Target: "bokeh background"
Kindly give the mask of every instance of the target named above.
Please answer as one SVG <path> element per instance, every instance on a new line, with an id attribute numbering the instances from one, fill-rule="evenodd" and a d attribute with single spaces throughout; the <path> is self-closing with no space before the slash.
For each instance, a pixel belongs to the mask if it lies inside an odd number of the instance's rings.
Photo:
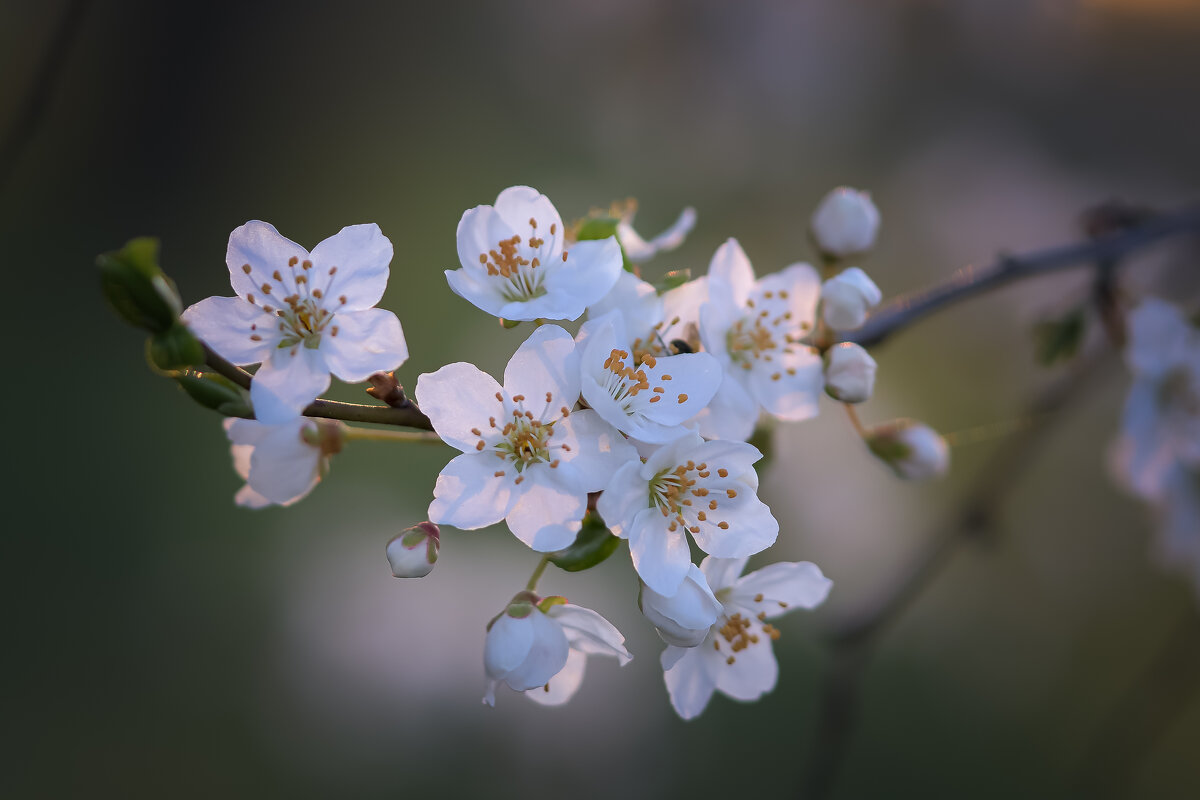
<path id="1" fill-rule="evenodd" d="M 770 560 L 815 560 L 836 583 L 826 607 L 784 619 L 777 691 L 753 706 L 716 698 L 700 719 L 684 724 L 670 710 L 657 661 L 661 645 L 635 609 L 636 585 L 624 553 L 582 576 L 550 571 L 541 586 L 603 612 L 625 632 L 636 659 L 624 669 L 598 660 L 568 706 L 546 710 L 504 691 L 494 710 L 481 706 L 483 625 L 524 582 L 537 559 L 503 531 L 446 532 L 438 569 L 420 582 L 391 579 L 383 553 L 389 536 L 424 517 L 435 475 L 451 453 L 441 446 L 354 443 L 314 494 L 292 509 L 246 512 L 231 503 L 238 485 L 218 421 L 144 366 L 141 338 L 102 305 L 92 260 L 137 234 L 161 236 L 163 262 L 188 301 L 230 292 L 222 256 L 230 229 L 263 218 L 309 248 L 346 224 L 377 221 L 397 247 L 385 305 L 400 315 L 412 352 L 401 381 L 459 359 L 499 372 L 525 331 L 504 331 L 445 287 L 459 214 L 519 182 L 544 190 L 568 219 L 628 195 L 640 199 L 639 229 L 652 235 L 693 204 L 700 224 L 683 248 L 646 266 L 649 277 L 684 266 L 701 273 L 719 242 L 736 235 L 761 274 L 807 256 L 805 221 L 824 192 L 841 183 L 871 189 L 884 217 L 883 238 L 866 266 L 888 296 L 928 283 L 972 262 L 1076 239 L 1081 210 L 1113 196 L 1166 208 L 1195 200 L 1200 167 L 1200 13 L 1188 0 L 691 2 L 305 3 L 0 1 L 0 137 L 28 122 L 30 135 L 0 163 L 0 235 L 7 306 L 4 672 L 4 797 L 613 797 L 802 796 L 828 731 L 816 715 L 831 660 L 824 633 L 885 591 L 1006 437 L 964 435 L 951 477 L 933 485 L 900 485 L 864 453 L 839 410 L 778 431 L 763 493 L 784 526 Z M 1104 462 L 1129 378 L 1115 357 L 1016 475 L 986 545 L 964 546 L 873 649 L 832 797 L 1195 797 L 1200 791 L 1200 630 L 1194 585 L 1156 560 L 1151 515 L 1114 487 Z M 1035 365 L 1029 328 L 1084 296 L 1087 275 L 1075 272 L 1000 292 L 929 319 L 879 348 L 880 380 L 864 417 L 916 416 L 945 431 L 1011 430 L 1026 400 L 1060 372 Z M 1194 286 L 1195 250 L 1164 244 L 1124 267 L 1123 287 L 1183 299 Z M 67 16 L 58 70 L 28 117 L 29 94 Z M 357 399 L 361 388 L 338 386 L 334 397 Z"/>

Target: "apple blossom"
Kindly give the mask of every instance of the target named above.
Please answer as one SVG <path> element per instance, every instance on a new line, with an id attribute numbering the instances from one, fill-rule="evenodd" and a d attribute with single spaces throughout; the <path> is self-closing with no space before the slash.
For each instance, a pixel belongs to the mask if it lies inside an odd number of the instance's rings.
<path id="1" fill-rule="evenodd" d="M 869 194 L 846 187 L 839 187 L 827 194 L 819 204 L 811 219 L 811 230 L 817 246 L 826 256 L 837 258 L 863 253 L 871 249 L 874 244 L 880 224 L 880 215 Z"/>
<path id="2" fill-rule="evenodd" d="M 629 541 L 633 564 L 643 583 L 659 594 L 672 597 L 686 578 L 691 564 L 687 533 L 705 553 L 724 558 L 748 556 L 769 547 L 778 535 L 778 524 L 768 507 L 757 498 L 758 478 L 752 465 L 763 456 L 755 447 L 742 442 L 704 441 L 697 432 L 690 430 L 652 453 L 643 463 L 636 460 L 618 468 L 598 501 L 597 511 L 608 524 L 612 533 Z"/>
<path id="3" fill-rule="evenodd" d="M 824 602 L 833 584 L 810 562 L 776 563 L 741 577 L 747 558 L 723 559 L 709 556 L 699 568 L 721 606 L 718 618 L 710 628 L 703 642 L 695 647 L 668 646 L 660 658 L 672 706 L 683 719 L 693 719 L 704 710 L 714 692 L 719 691 L 736 700 L 753 701 L 774 689 L 778 676 L 778 665 L 771 643 L 780 637 L 780 631 L 768 621 L 798 608 L 812 609 Z"/>
<path id="4" fill-rule="evenodd" d="M 277 425 L 267 425 L 254 420 L 227 418 L 222 422 L 230 442 L 235 470 L 247 482 L 234 497 L 238 505 L 250 508 L 260 508 L 275 504 L 287 506 L 303 498 L 315 487 L 327 469 L 329 457 L 341 450 L 345 425 L 339 421 L 299 417 Z"/>
<path id="5" fill-rule="evenodd" d="M 429 512 L 431 522 L 476 530 L 505 520 L 515 536 L 535 550 L 548 553 L 572 544 L 587 507 L 587 493 L 600 490 L 616 469 L 637 456 L 632 446 L 593 410 L 572 411 L 580 395 L 580 361 L 572 336 L 556 325 L 542 325 L 518 349 L 505 369 L 503 387 L 472 364 L 457 362 L 419 376 L 415 394 L 418 402 L 442 440 L 463 453 L 449 462 L 437 479 Z"/>
<path id="6" fill-rule="evenodd" d="M 851 267 L 826 281 L 821 289 L 822 318 L 829 327 L 836 331 L 846 331 L 858 329 L 866 320 L 869 310 L 878 304 L 882 298 L 882 293 L 873 281 L 859 268 Z"/>
<path id="7" fill-rule="evenodd" d="M 386 553 L 393 575 L 400 578 L 423 577 L 431 572 L 438 558 L 440 547 L 440 532 L 437 524 L 426 521 L 407 529 L 389 541 L 386 548 Z"/>
<path id="8" fill-rule="evenodd" d="M 828 395 L 844 403 L 860 403 L 870 398 L 873 392 L 877 364 L 867 351 L 858 344 L 844 342 L 835 345 L 828 350 L 824 357 L 825 373 L 825 390 Z"/>
<path id="9" fill-rule="evenodd" d="M 808 264 L 798 263 L 756 281 L 751 264 L 736 240 L 731 238 L 715 252 L 708 273 L 708 301 L 700 308 L 700 336 L 705 350 L 718 359 L 726 374 L 709 408 L 698 416 L 700 430 L 707 438 L 747 439 L 753 430 L 760 407 L 781 420 L 798 421 L 817 415 L 819 395 L 823 388 L 822 361 L 816 350 L 800 341 L 812 332 L 820 284 L 816 271 Z"/>
<path id="10" fill-rule="evenodd" d="M 684 351 L 697 352 L 700 348 L 698 328 L 699 310 L 708 297 L 708 278 L 704 276 L 688 281 L 660 295 L 653 285 L 624 270 L 609 293 L 588 308 L 589 321 L 598 319 L 614 311 L 620 314 L 626 332 L 631 338 L 634 352 L 648 353 L 657 357 L 680 352 L 679 343 L 686 345 Z"/>
<path id="11" fill-rule="evenodd" d="M 639 599 L 639 605 L 643 614 L 655 627 L 661 638 L 669 644 L 681 647 L 694 647 L 703 642 L 722 611 L 721 603 L 715 597 L 702 572 L 696 565 L 691 564 L 683 582 L 672 596 L 664 596 L 643 585 Z"/>
<path id="12" fill-rule="evenodd" d="M 947 472 L 949 465 L 949 448 L 946 440 L 928 425 L 910 419 L 901 419 L 872 427 L 864 435 L 869 449 L 892 469 L 899 478 L 910 480 L 923 480 L 939 477 Z"/>
<path id="13" fill-rule="evenodd" d="M 611 655 L 624 667 L 632 657 L 624 645 L 624 638 L 614 626 L 593 610 L 571 604 L 561 597 L 539 598 L 528 591 L 517 594 L 506 609 L 489 624 L 484 651 L 484 663 L 488 681 L 483 703 L 495 705 L 495 688 L 502 682 L 542 704 L 557 705 L 567 702 L 581 684 L 587 655 Z"/>
<path id="14" fill-rule="evenodd" d="M 458 224 L 457 239 L 461 269 L 445 271 L 451 290 L 484 311 L 507 320 L 575 320 L 589 305 L 607 294 L 623 269 L 620 245 L 615 237 L 566 245 L 564 225 L 556 209 L 546 197 L 528 186 L 513 186 L 501 192 L 494 206 L 482 205 L 466 211 Z"/>
<path id="15" fill-rule="evenodd" d="M 408 351 L 399 321 L 392 312 L 376 308 L 387 284 L 393 245 L 374 224 L 348 226 L 316 246 L 310 253 L 266 223 L 252 220 L 231 232 L 226 259 L 236 297 L 210 297 L 184 310 L 182 320 L 215 351 L 238 365 L 261 363 L 249 391 L 257 420 L 273 425 L 295 418 L 330 385 L 330 373 L 349 383 L 365 381 L 372 373 L 393 370 L 407 359 Z"/>

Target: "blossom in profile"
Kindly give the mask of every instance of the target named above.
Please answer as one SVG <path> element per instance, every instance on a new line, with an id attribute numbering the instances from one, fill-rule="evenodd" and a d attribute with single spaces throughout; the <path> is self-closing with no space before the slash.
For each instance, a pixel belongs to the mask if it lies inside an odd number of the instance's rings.
<path id="1" fill-rule="evenodd" d="M 297 418 L 306 406 L 328 389 L 331 373 L 346 382 L 364 382 L 372 373 L 393 370 L 407 359 L 408 351 L 399 320 L 392 312 L 373 307 L 381 300 L 388 278 L 393 246 L 374 224 L 352 225 L 318 244 L 310 253 L 265 222 L 251 221 L 234 230 L 229 239 L 226 261 L 236 297 L 210 297 L 185 309 L 182 318 L 195 334 L 220 355 L 239 365 L 261 363 L 249 391 L 257 420 L 273 425 Z"/>
<path id="2" fill-rule="evenodd" d="M 776 563 L 741 577 L 747 558 L 724 559 L 709 557 L 699 567 L 721 607 L 719 615 L 700 644 L 694 647 L 668 646 L 660 658 L 672 706 L 683 719 L 692 719 L 703 711 L 714 693 L 718 691 L 736 700 L 753 701 L 774 689 L 778 676 L 778 665 L 771 643 L 780 637 L 780 630 L 768 621 L 798 608 L 812 609 L 824 602 L 833 584 L 810 562 Z"/>
<path id="3" fill-rule="evenodd" d="M 822 199 L 811 219 L 810 226 L 816 246 L 828 257 L 841 258 L 866 252 L 873 247 L 880 225 L 880 215 L 869 193 L 845 187 L 840 187 L 833 190 Z"/>
<path id="4" fill-rule="evenodd" d="M 496 687 L 502 682 L 543 705 L 559 705 L 568 701 L 581 685 L 588 655 L 614 656 L 622 667 L 633 658 L 624 645 L 624 638 L 615 627 L 595 611 L 568 602 L 562 597 L 539 598 L 528 591 L 517 595 L 504 611 L 489 626 L 484 648 L 484 663 L 488 682 L 483 702 L 494 707 Z"/>
<path id="5" fill-rule="evenodd" d="M 724 379 L 710 406 L 699 417 L 700 432 L 710 438 L 745 440 L 752 433 L 760 408 L 785 421 L 800 421 L 817 415 L 819 397 L 824 387 L 822 360 L 815 349 L 801 341 L 812 332 L 821 284 L 816 271 L 808 264 L 798 263 L 757 280 L 751 264 L 736 239 L 730 239 L 717 250 L 709 266 L 707 302 L 701 307 L 699 333 L 705 351 L 716 357 L 724 369 Z"/>
<path id="6" fill-rule="evenodd" d="M 632 445 L 593 410 L 573 410 L 580 396 L 580 364 L 573 337 L 557 325 L 542 325 L 518 349 L 505 369 L 503 387 L 472 364 L 457 362 L 418 377 L 416 399 L 441 439 L 462 453 L 447 464 L 436 481 L 428 519 L 463 529 L 480 529 L 505 519 L 512 533 L 536 551 L 547 552 L 569 547 L 580 528 L 587 506 L 587 493 L 601 490 L 614 472 L 627 461 L 638 459 Z"/>
<path id="7" fill-rule="evenodd" d="M 303 498 L 314 488 L 327 470 L 329 458 L 341 450 L 344 425 L 338 421 L 299 417 L 277 425 L 267 425 L 254 420 L 227 418 L 223 424 L 230 441 L 235 470 L 246 483 L 235 495 L 235 502 L 241 507 L 260 508 L 272 505 L 288 506 Z"/>
<path id="8" fill-rule="evenodd" d="M 451 290 L 481 309 L 505 320 L 574 320 L 610 290 L 623 269 L 622 251 L 616 238 L 566 243 L 563 223 L 552 202 L 533 188 L 517 185 L 501 192 L 494 205 L 481 205 L 464 212 L 457 229 L 457 245 L 461 269 L 445 271 Z"/>
<path id="9" fill-rule="evenodd" d="M 948 442 L 939 433 L 926 424 L 910 419 L 899 419 L 873 426 L 864 433 L 864 438 L 871 452 L 891 468 L 897 477 L 907 480 L 927 480 L 940 477 L 948 471 L 950 455 Z"/>
<path id="10" fill-rule="evenodd" d="M 643 584 L 639 599 L 639 605 L 643 614 L 655 627 L 661 638 L 669 644 L 681 647 L 694 647 L 702 643 L 707 637 L 711 627 L 722 613 L 722 605 L 712 592 L 702 571 L 692 563 L 683 582 L 672 596 L 661 595 Z"/>
<path id="11" fill-rule="evenodd" d="M 687 577 L 691 565 L 688 534 L 704 552 L 722 558 L 745 557 L 763 550 L 775 542 L 779 527 L 769 508 L 757 497 L 758 477 L 752 465 L 763 456 L 754 446 L 742 442 L 704 441 L 697 432 L 691 430 L 654 451 L 644 462 L 633 460 L 616 471 L 597 504 L 597 510 L 614 534 L 629 541 L 633 564 L 641 580 L 653 591 L 664 596 L 673 596 Z"/>
<path id="12" fill-rule="evenodd" d="M 661 252 L 673 250 L 680 247 L 696 223 L 696 213 L 694 208 L 688 207 L 683 210 L 673 224 L 657 236 L 647 241 L 632 227 L 633 219 L 636 209 L 631 210 L 621 218 L 616 227 L 616 234 L 626 256 L 633 262 L 641 263 L 649 260 Z"/>

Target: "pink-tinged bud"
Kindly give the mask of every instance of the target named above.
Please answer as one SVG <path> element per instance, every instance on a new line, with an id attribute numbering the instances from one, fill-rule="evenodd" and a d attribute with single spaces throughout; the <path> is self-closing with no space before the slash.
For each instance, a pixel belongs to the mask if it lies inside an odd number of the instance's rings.
<path id="1" fill-rule="evenodd" d="M 944 438 L 927 425 L 913 420 L 902 419 L 882 424 L 871 429 L 865 436 L 870 451 L 891 467 L 898 477 L 909 480 L 924 480 L 942 476 L 949 468 L 949 447 Z"/>
<path id="2" fill-rule="evenodd" d="M 431 572 L 438 558 L 440 547 L 440 531 L 437 525 L 431 522 L 425 521 L 406 530 L 388 542 L 386 551 L 393 575 L 402 578 L 423 577 Z"/>
<path id="3" fill-rule="evenodd" d="M 825 323 L 835 331 L 855 330 L 863 325 L 870 310 L 882 300 L 882 292 L 861 268 L 851 267 L 825 282 L 822 287 L 821 294 L 822 313 Z"/>
<path id="4" fill-rule="evenodd" d="M 866 252 L 873 247 L 880 225 L 880 215 L 869 194 L 846 187 L 838 187 L 825 196 L 814 213 L 811 222 L 811 229 L 815 243 L 825 256 L 835 258 L 841 258 Z"/>
<path id="5" fill-rule="evenodd" d="M 844 403 L 860 403 L 870 398 L 873 392 L 877 366 L 876 362 L 868 352 L 858 344 L 843 342 L 831 347 L 824 356 L 825 390 L 828 395 Z"/>

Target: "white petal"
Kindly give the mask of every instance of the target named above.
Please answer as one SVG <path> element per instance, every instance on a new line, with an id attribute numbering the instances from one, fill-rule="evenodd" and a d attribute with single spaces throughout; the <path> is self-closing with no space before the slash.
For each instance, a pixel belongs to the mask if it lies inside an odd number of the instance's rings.
<path id="1" fill-rule="evenodd" d="M 537 419 L 557 419 L 559 407 L 573 408 L 580 395 L 580 374 L 579 359 L 572 336 L 557 325 L 541 325 L 523 342 L 509 361 L 504 373 L 504 388 L 510 397 L 525 395 L 525 408 L 532 411 Z M 547 404 L 546 393 L 551 393 L 551 400 Z M 547 408 L 554 412 L 548 415 L 544 413 Z"/>
<path id="2" fill-rule="evenodd" d="M 253 490 L 275 503 L 282 505 L 289 505 L 306 495 L 320 479 L 319 465 L 320 453 L 318 448 L 304 441 L 302 432 L 315 426 L 310 420 L 296 419 L 286 424 L 271 426 L 255 447 L 251 455 L 247 482 Z"/>
<path id="3" fill-rule="evenodd" d="M 801 345 L 791 345 L 791 353 L 779 353 L 772 362 L 756 361 L 749 373 L 751 394 L 765 410 L 780 419 L 788 421 L 799 421 L 816 416 L 819 410 L 819 400 L 824 388 L 823 362 L 820 356 L 813 350 Z"/>
<path id="4" fill-rule="evenodd" d="M 635 448 L 591 409 L 572 412 L 569 416 L 556 423 L 552 441 L 557 445 L 566 445 L 572 449 L 566 453 L 557 452 L 562 456 L 570 455 L 569 462 L 585 490 L 589 492 L 601 490 L 608 484 L 615 472 L 630 462 L 640 463 Z"/>
<path id="5" fill-rule="evenodd" d="M 464 530 L 474 530 L 496 523 L 505 518 L 519 497 L 513 490 L 512 477 L 495 477 L 494 473 L 500 468 L 500 460 L 489 453 L 470 452 L 460 455 L 451 460 L 438 476 L 434 489 L 434 499 L 428 510 L 430 521 L 440 524 L 448 524 Z"/>
<path id="6" fill-rule="evenodd" d="M 541 613 L 535 610 L 529 616 L 521 618 L 515 618 L 503 613 L 494 621 L 485 639 L 484 662 L 486 674 L 495 679 L 503 679 L 506 675 L 525 661 L 533 644 L 534 636 L 533 616 Z"/>
<path id="7" fill-rule="evenodd" d="M 563 486 L 550 474 L 555 472 L 546 465 L 539 464 L 524 470 L 520 497 L 505 516 L 508 526 L 514 535 L 536 552 L 552 552 L 570 546 L 581 527 L 581 521 L 586 511 L 587 503 L 586 493 L 577 493 Z M 507 479 L 491 479 L 499 483 Z"/>
<path id="8" fill-rule="evenodd" d="M 561 253 L 565 232 L 560 215 L 549 199 L 535 189 L 527 186 L 513 186 L 502 191 L 497 198 L 494 207 L 496 212 L 506 224 L 526 240 L 535 232 L 537 237 L 546 241 L 538 250 L 545 256 L 541 259 L 544 264 L 553 256 L 557 256 Z M 536 228 L 531 227 L 531 219 L 537 222 Z"/>
<path id="9" fill-rule="evenodd" d="M 768 507 L 749 491 L 741 491 L 734 499 L 721 498 L 719 509 L 709 512 L 706 521 L 694 523 L 700 530 L 692 532 L 692 536 L 698 546 L 708 554 L 721 558 L 735 558 L 752 555 L 765 549 L 776 541 L 779 529 L 778 523 Z M 723 521 L 729 525 L 727 529 L 720 529 L 717 523 Z"/>
<path id="10" fill-rule="evenodd" d="M 722 605 L 715 597 L 699 567 L 692 564 L 689 568 L 687 576 L 676 593 L 669 597 L 658 594 L 648 587 L 643 587 L 641 598 L 641 608 L 644 615 L 658 630 L 661 637 L 670 644 L 681 647 L 693 647 L 702 643 L 722 612 Z"/>
<path id="11" fill-rule="evenodd" d="M 634 338 L 647 336 L 656 324 L 663 320 L 663 301 L 659 297 L 655 287 L 629 272 L 622 270 L 611 290 L 602 298 L 588 307 L 587 312 L 590 320 L 598 319 L 609 313 L 616 312 L 621 316 L 626 333 Z"/>
<path id="12" fill-rule="evenodd" d="M 708 406 L 695 417 L 701 435 L 707 438 L 725 440 L 746 440 L 751 436 L 759 416 L 759 404 L 737 378 L 726 372 L 721 384 Z"/>
<path id="13" fill-rule="evenodd" d="M 408 350 L 399 320 L 393 312 L 375 308 L 345 313 L 339 312 L 322 338 L 320 349 L 331 372 L 342 380 L 351 383 L 363 382 L 372 374 L 396 369 L 408 358 Z M 333 326 L 337 327 L 337 335 L 330 334 Z"/>
<path id="14" fill-rule="evenodd" d="M 257 492 L 248 484 L 244 484 L 235 494 L 235 503 L 237 506 L 251 509 L 259 509 L 267 507 L 273 504 L 270 500 Z"/>
<path id="15" fill-rule="evenodd" d="M 481 438 L 488 439 L 491 428 L 489 418 L 500 420 L 505 419 L 505 404 L 495 396 L 501 392 L 501 386 L 491 377 L 470 363 L 456 362 L 442 367 L 437 372 L 420 374 L 414 394 L 419 407 L 429 418 L 437 434 L 448 444 L 466 453 L 474 453 Z M 481 431 L 482 435 L 471 432 L 473 428 Z"/>
<path id="16" fill-rule="evenodd" d="M 778 678 L 778 663 L 772 650 L 769 637 L 759 632 L 759 641 L 734 654 L 734 664 L 726 662 L 727 655 L 703 649 L 703 661 L 706 671 L 718 690 L 734 699 L 753 702 L 774 688 Z"/>
<path id="17" fill-rule="evenodd" d="M 656 508 L 650 508 L 636 514 L 629 534 L 630 550 L 634 567 L 644 583 L 658 593 L 667 596 L 674 595 L 687 575 L 690 564 L 690 550 L 682 529 L 673 532 L 669 530 L 669 520 Z"/>
<path id="18" fill-rule="evenodd" d="M 591 655 L 615 656 L 622 667 L 631 660 L 632 656 L 624 646 L 624 637 L 616 628 L 601 615 L 594 610 L 568 603 L 554 606 L 546 613 L 562 626 L 572 649 Z"/>
<path id="19" fill-rule="evenodd" d="M 195 335 L 219 354 L 235 364 L 244 365 L 256 363 L 266 360 L 274 350 L 279 337 L 279 333 L 275 318 L 239 297 L 209 297 L 187 308 L 181 317 Z M 250 336 L 259 336 L 259 341 L 252 340 Z"/>
<path id="20" fill-rule="evenodd" d="M 289 349 L 276 349 L 269 360 L 263 363 L 254 376 L 250 393 L 256 418 L 266 424 L 279 424 L 295 418 L 301 414 L 306 406 L 327 390 L 330 384 L 330 374 L 322 356 L 318 350 L 308 348 L 298 344 Z"/>
<path id="21" fill-rule="evenodd" d="M 702 561 L 700 568 L 714 592 L 734 585 L 743 571 L 748 560 L 748 556 L 736 558 L 720 558 L 709 556 Z"/>
<path id="22" fill-rule="evenodd" d="M 528 654 L 523 662 L 506 676 L 504 680 L 513 690 L 522 691 L 543 686 L 562 670 L 566 663 L 569 649 L 568 643 L 562 627 L 539 610 L 535 610 L 528 618 L 533 628 L 533 640 Z"/>
<path id="23" fill-rule="evenodd" d="M 614 472 L 610 481 L 604 489 L 597 504 L 597 511 L 614 534 L 623 538 L 628 538 L 634 517 L 639 513 L 650 508 L 647 482 L 640 474 L 640 462 L 632 460 Z"/>
<path id="24" fill-rule="evenodd" d="M 232 286 L 239 296 L 245 298 L 251 295 L 262 297 L 261 287 L 265 283 L 275 285 L 272 275 L 275 270 L 288 271 L 288 263 L 293 257 L 302 262 L 309 254 L 303 247 L 281 235 L 272 225 L 259 221 L 251 221 L 233 230 L 228 241 L 226 261 L 230 273 Z M 248 264 L 251 270 L 248 274 L 244 268 Z"/>
<path id="25" fill-rule="evenodd" d="M 463 214 L 457 227 L 456 235 L 458 255 L 463 269 L 459 272 L 475 281 L 490 292 L 494 291 L 493 282 L 489 280 L 486 269 L 481 263 L 480 258 L 496 248 L 501 240 L 509 239 L 516 231 L 505 222 L 492 206 L 481 205 L 468 210 Z"/>
<path id="26" fill-rule="evenodd" d="M 467 300 L 477 307 L 491 315 L 500 317 L 507 301 L 485 280 L 477 280 L 465 269 L 446 270 L 445 274 L 448 284 L 454 293 Z"/>
<path id="27" fill-rule="evenodd" d="M 710 284 L 709 289 L 710 298 L 717 297 L 729 298 L 736 306 L 743 306 L 754 285 L 755 277 L 751 263 L 736 239 L 730 238 L 717 249 L 710 263 L 708 274 Z"/>
<path id="28" fill-rule="evenodd" d="M 631 261 L 640 262 L 651 259 L 658 253 L 678 248 L 695 225 L 696 213 L 694 208 L 689 207 L 684 209 L 676 220 L 670 227 L 647 243 L 628 222 L 620 222 L 617 227 L 617 235 L 627 256 Z"/>
<path id="29" fill-rule="evenodd" d="M 704 668 L 702 651 L 710 649 L 703 644 L 697 648 L 678 648 L 670 645 L 663 653 L 661 659 L 664 669 L 664 678 L 672 706 L 682 719 L 689 720 L 699 715 L 706 707 L 716 687 Z"/>
<path id="30" fill-rule="evenodd" d="M 697 414 L 709 404 L 722 382 L 723 376 L 719 362 L 706 352 L 671 356 L 657 359 L 654 367 L 644 367 L 648 382 L 653 387 L 660 386 L 664 388 L 663 400 L 646 406 L 644 413 L 653 421 L 666 426 L 680 425 Z M 671 381 L 662 380 L 663 375 L 671 375 Z"/>
<path id="31" fill-rule="evenodd" d="M 699 320 L 701 306 L 709 299 L 709 283 L 707 275 L 695 278 L 680 286 L 668 291 L 662 295 L 663 311 L 662 318 L 667 324 L 661 332 L 662 337 L 669 342 L 673 339 L 680 338 L 687 339 L 686 333 L 687 327 L 696 325 Z M 678 323 L 671 324 L 676 318 L 680 319 Z"/>
<path id="32" fill-rule="evenodd" d="M 603 240 L 592 240 L 573 243 L 567 250 L 568 259 L 547 274 L 544 285 L 550 296 L 558 296 L 563 316 L 557 315 L 551 318 L 573 320 L 579 317 L 589 305 L 596 303 L 611 290 L 623 270 L 620 246 L 614 236 Z"/>
<path id="33" fill-rule="evenodd" d="M 1159 377 L 1184 360 L 1189 349 L 1194 346 L 1195 331 L 1177 306 L 1154 297 L 1146 297 L 1130 312 L 1128 320 L 1129 341 L 1125 356 L 1130 369 L 1136 374 L 1151 377 Z"/>
<path id="34" fill-rule="evenodd" d="M 541 687 L 527 690 L 524 695 L 536 703 L 546 706 L 555 706 L 564 704 L 569 701 L 581 686 L 585 671 L 587 656 L 578 650 L 570 648 L 565 666 L 546 684 Z"/>
<path id="35" fill-rule="evenodd" d="M 345 303 L 338 306 L 337 311 L 359 311 L 374 307 L 382 298 L 389 278 L 389 265 L 393 255 L 392 244 L 375 223 L 346 226 L 338 233 L 318 244 L 311 253 L 314 275 L 309 276 L 310 286 L 321 289 L 327 298 L 345 298 Z"/>
<path id="36" fill-rule="evenodd" d="M 813 609 L 824 602 L 832 586 L 832 581 L 825 577 L 817 566 L 809 562 L 775 563 L 745 576 L 736 582 L 731 597 L 744 606 L 754 608 L 755 612 L 764 611 L 769 619 L 796 608 Z M 762 601 L 754 600 L 761 595 Z"/>

